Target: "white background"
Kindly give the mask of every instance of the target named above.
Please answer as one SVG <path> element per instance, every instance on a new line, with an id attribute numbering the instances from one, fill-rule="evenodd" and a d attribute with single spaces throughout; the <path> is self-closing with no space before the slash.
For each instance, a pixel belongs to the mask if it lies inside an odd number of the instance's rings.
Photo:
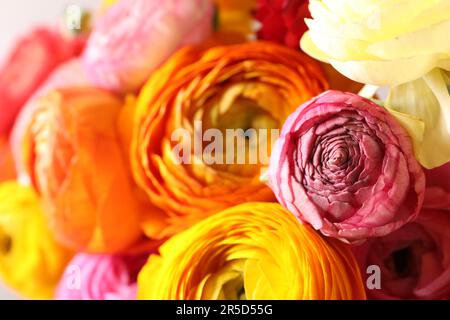
<path id="1" fill-rule="evenodd" d="M 69 4 L 76 4 L 86 8 L 97 8 L 101 0 L 0 0 L 0 60 L 5 57 L 15 38 L 25 33 L 36 24 L 42 24 L 55 23 L 62 16 L 65 9 Z"/>
<path id="2" fill-rule="evenodd" d="M 59 18 L 61 17 L 66 7 L 71 4 L 76 4 L 86 8 L 91 8 L 95 9 L 99 6 L 100 0 L 0 0 L 0 62 L 1 64 L 9 52 L 12 45 L 17 37 L 24 34 L 35 25 L 57 23 Z M 0 299 L 13 299 L 16 297 L 0 284 Z"/>

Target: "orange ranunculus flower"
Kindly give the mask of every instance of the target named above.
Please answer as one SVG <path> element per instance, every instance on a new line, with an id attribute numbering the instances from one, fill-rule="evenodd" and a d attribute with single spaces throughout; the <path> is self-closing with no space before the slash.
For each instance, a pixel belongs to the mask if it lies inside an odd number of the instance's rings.
<path id="1" fill-rule="evenodd" d="M 355 299 L 365 299 L 365 291 L 357 263 L 349 247 L 338 240 L 322 237 L 309 226 L 300 224 L 292 214 L 276 203 L 245 203 L 212 216 L 168 240 L 160 249 L 160 255 L 151 255 L 138 277 L 138 299 L 178 299 L 182 300 L 199 299 L 205 300 L 228 299 L 268 300 L 277 299 L 300 300 Z"/>
<path id="2" fill-rule="evenodd" d="M 123 148 L 124 138 L 121 133 L 127 130 L 119 129 L 122 101 L 108 92 L 93 88 L 69 88 L 55 91 L 42 99 L 28 129 L 24 143 L 25 163 L 32 182 L 42 197 L 53 228 L 58 239 L 69 246 L 79 250 L 94 252 L 118 252 L 135 243 L 142 234 L 140 230 L 140 217 L 141 205 L 136 197 L 128 159 Z"/>
<path id="3" fill-rule="evenodd" d="M 16 172 L 12 155 L 11 149 L 9 144 L 7 138 L 0 136 L 0 182 L 14 179 L 16 176 Z"/>
<path id="4" fill-rule="evenodd" d="M 138 184 L 147 194 L 152 203 L 159 207 L 163 212 L 145 215 L 143 226 L 148 236 L 158 238 L 175 234 L 209 215 L 240 203 L 250 201 L 274 201 L 273 193 L 260 179 L 261 170 L 266 164 L 263 156 L 252 162 L 249 155 L 266 150 L 269 156 L 273 133 L 281 127 L 287 117 L 303 102 L 322 92 L 328 86 L 318 65 L 306 56 L 294 50 L 270 42 L 254 42 L 245 44 L 208 48 L 192 47 L 181 50 L 152 76 L 141 92 L 137 102 L 134 136 L 131 155 L 134 177 Z M 240 129 L 242 139 L 248 138 L 242 148 L 236 148 L 231 144 L 240 138 L 222 139 L 222 150 L 218 141 L 214 141 L 219 147 L 210 154 L 214 159 L 202 156 L 207 150 L 211 151 L 212 138 L 207 134 L 218 133 L 226 137 L 228 129 Z M 244 150 L 245 160 L 237 155 Z M 254 135 L 248 134 L 247 129 L 254 130 Z M 264 134 L 268 137 L 262 145 Z"/>
<path id="5" fill-rule="evenodd" d="M 56 242 L 48 226 L 38 198 L 34 191 L 31 187 L 24 187 L 15 182 L 10 181 L 0 184 L 0 276 L 3 282 L 26 298 L 41 299 L 51 299 L 57 284 L 63 272 L 73 253 Z"/>

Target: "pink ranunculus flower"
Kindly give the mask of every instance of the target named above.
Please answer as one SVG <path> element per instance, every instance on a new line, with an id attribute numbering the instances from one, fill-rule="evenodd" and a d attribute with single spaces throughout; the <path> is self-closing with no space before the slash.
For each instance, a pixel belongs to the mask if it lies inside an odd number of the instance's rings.
<path id="1" fill-rule="evenodd" d="M 66 268 L 66 270 L 56 290 L 55 298 L 59 300 L 135 300 L 137 293 L 137 276 L 146 261 L 148 255 L 130 256 L 96 255 L 80 253 L 76 255 Z"/>
<path id="2" fill-rule="evenodd" d="M 439 167 L 429 170 L 424 170 L 426 177 L 426 182 L 427 188 L 435 188 L 435 191 L 430 195 L 426 195 L 430 197 L 438 193 L 446 192 L 450 197 L 450 162 L 443 165 Z M 441 189 L 440 191 L 437 189 Z"/>
<path id="3" fill-rule="evenodd" d="M 58 29 L 44 26 L 33 30 L 18 41 L 7 58 L 4 64 L 0 69 L 0 135 L 6 137 L 8 136 L 16 117 L 27 100 L 32 96 L 35 91 L 60 64 L 77 56 L 81 53 L 85 43 L 85 36 L 69 37 L 64 36 Z"/>
<path id="4" fill-rule="evenodd" d="M 439 167 L 430 170 L 426 169 L 424 170 L 426 178 L 426 185 L 425 202 L 428 208 L 447 208 L 450 212 L 450 162 Z"/>
<path id="5" fill-rule="evenodd" d="M 52 90 L 77 86 L 89 86 L 90 84 L 84 71 L 80 58 L 75 58 L 62 64 L 52 72 L 41 86 L 33 94 L 23 107 L 17 118 L 10 136 L 10 143 L 18 177 L 22 181 L 27 182 L 28 178 L 28 175 L 23 167 L 22 150 L 22 142 L 26 131 L 36 110 L 39 105 L 38 101 Z"/>
<path id="6" fill-rule="evenodd" d="M 354 94 L 335 91 L 329 91 L 300 106 L 287 120 L 273 149 L 268 173 L 270 186 L 281 203 L 301 220 L 310 224 L 325 235 L 335 237 L 350 243 L 362 242 L 367 238 L 386 235 L 416 218 L 422 206 L 424 196 L 425 180 L 423 171 L 413 155 L 412 145 L 406 132 L 386 110 L 371 101 Z"/>
<path id="7" fill-rule="evenodd" d="M 138 90 L 148 78 L 150 74 L 178 49 L 185 45 L 198 43 L 206 39 L 212 33 L 213 0 L 121 0 L 107 11 L 105 15 L 101 17 L 95 26 L 87 45 L 84 55 L 84 65 L 91 80 L 97 85 L 106 89 L 122 92 L 129 92 Z"/>
<path id="8" fill-rule="evenodd" d="M 384 237 L 372 239 L 360 246 L 354 247 L 354 251 L 364 275 L 369 265 L 375 265 L 381 268 L 380 281 L 381 289 L 367 289 L 368 298 L 376 299 L 450 299 L 450 205 L 449 196 L 444 196 L 441 192 L 434 194 L 435 188 L 426 189 L 424 206 L 419 216 L 415 221 Z"/>

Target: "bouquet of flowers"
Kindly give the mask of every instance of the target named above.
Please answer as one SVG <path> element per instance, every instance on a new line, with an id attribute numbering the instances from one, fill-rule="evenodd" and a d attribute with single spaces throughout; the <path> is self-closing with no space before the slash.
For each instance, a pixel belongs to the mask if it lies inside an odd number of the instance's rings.
<path id="1" fill-rule="evenodd" d="M 450 48 L 447 40 L 450 29 L 450 2 L 445 0 L 340 0 L 108 0 L 94 13 L 71 5 L 59 26 L 39 26 L 18 42 L 0 71 L 0 279 L 21 296 L 34 299 L 207 299 L 292 299 L 450 299 L 450 208 Z M 381 86 L 389 91 L 387 95 L 379 94 Z"/>

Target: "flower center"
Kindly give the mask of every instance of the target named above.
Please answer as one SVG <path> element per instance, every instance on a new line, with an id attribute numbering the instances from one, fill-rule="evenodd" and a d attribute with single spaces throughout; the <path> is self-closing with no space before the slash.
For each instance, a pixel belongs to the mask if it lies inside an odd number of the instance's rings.
<path id="1" fill-rule="evenodd" d="M 237 174 L 241 176 L 250 177 L 260 173 L 260 167 L 267 162 L 270 156 L 271 147 L 278 136 L 273 137 L 273 129 L 278 130 L 280 125 L 270 112 L 267 111 L 254 100 L 238 96 L 226 103 L 221 100 L 217 101 L 211 105 L 204 114 L 202 119 L 203 123 L 203 133 L 212 128 L 221 135 L 220 139 L 217 137 L 203 141 L 203 150 L 208 150 L 212 145 L 212 141 L 216 146 L 220 145 L 222 149 L 220 150 L 215 149 L 213 155 L 215 159 L 221 159 L 221 163 L 215 163 L 211 166 L 217 170 Z M 217 140 L 222 142 L 217 144 Z"/>
<path id="2" fill-rule="evenodd" d="M 244 268 L 245 260 L 237 260 L 229 261 L 223 265 L 220 269 L 216 270 L 213 274 L 209 276 L 208 280 L 205 282 L 204 287 L 205 292 L 208 292 L 207 297 L 208 299 L 219 300 L 246 300 L 246 296 L 244 284 Z"/>
<path id="3" fill-rule="evenodd" d="M 341 147 L 336 150 L 333 153 L 329 161 L 331 165 L 338 166 L 340 166 L 347 162 L 348 158 L 348 150 L 344 148 Z"/>
<path id="4" fill-rule="evenodd" d="M 396 272 L 399 276 L 404 276 L 408 275 L 411 271 L 413 263 L 413 257 L 410 248 L 404 248 L 406 249 L 399 250 L 395 252 L 394 253 L 392 259 L 394 264 L 394 268 Z"/>
<path id="5" fill-rule="evenodd" d="M 389 263 L 391 264 L 390 268 L 400 277 L 406 277 L 411 274 L 414 264 L 414 258 L 410 247 L 407 247 L 396 251 L 391 255 L 391 259 Z"/>
<path id="6" fill-rule="evenodd" d="M 4 255 L 8 254 L 11 251 L 12 247 L 12 240 L 11 236 L 10 236 L 0 228 L 0 254 Z"/>
<path id="7" fill-rule="evenodd" d="M 244 286 L 243 277 L 241 274 L 240 276 L 236 278 L 231 280 L 223 285 L 223 288 L 222 288 L 225 300 L 247 300 Z"/>
<path id="8" fill-rule="evenodd" d="M 317 207 L 321 209 L 326 219 L 333 223 L 339 223 L 353 216 L 361 207 L 365 201 L 371 187 L 382 174 L 384 151 L 383 143 L 374 131 L 370 124 L 364 122 L 360 115 L 353 113 L 345 113 L 337 117 L 331 117 L 318 125 L 310 127 L 307 132 L 302 132 L 297 143 L 297 156 L 295 160 L 299 161 L 298 166 L 303 169 L 302 176 L 302 183 Z"/>

